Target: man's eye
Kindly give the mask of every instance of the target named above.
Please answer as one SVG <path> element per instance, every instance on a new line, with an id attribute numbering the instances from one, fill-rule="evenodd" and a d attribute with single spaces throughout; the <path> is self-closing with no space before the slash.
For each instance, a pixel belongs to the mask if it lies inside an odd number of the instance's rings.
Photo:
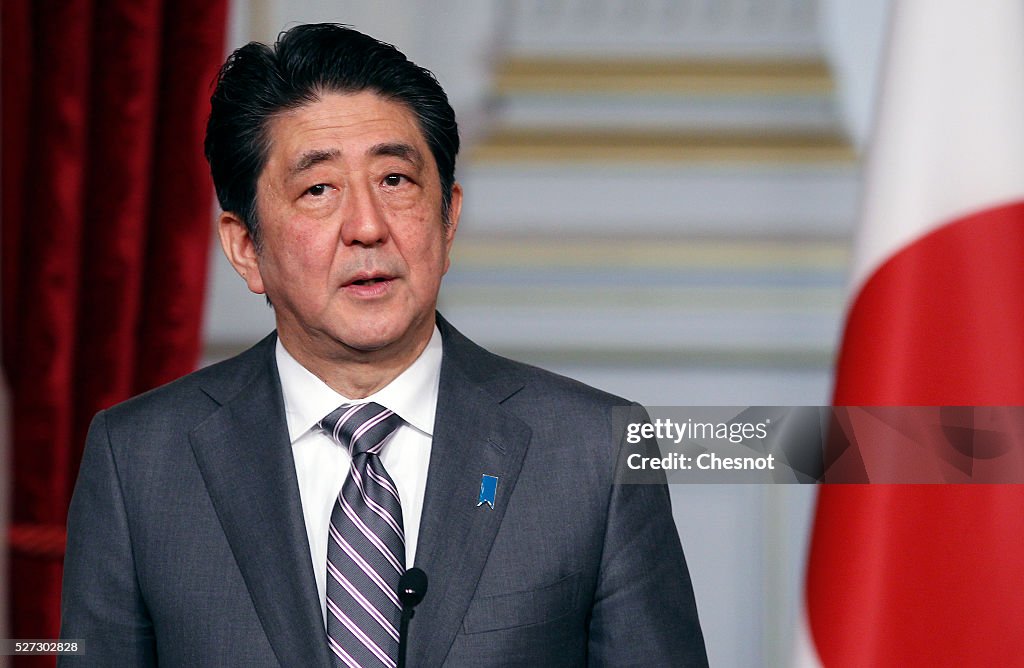
<path id="1" fill-rule="evenodd" d="M 390 186 L 396 186 L 400 185 L 405 179 L 404 175 L 398 174 L 391 174 L 386 176 L 383 181 L 385 185 Z"/>
<path id="2" fill-rule="evenodd" d="M 322 196 L 326 193 L 329 186 L 325 184 L 318 184 L 311 187 L 307 190 L 307 193 L 316 197 Z"/>

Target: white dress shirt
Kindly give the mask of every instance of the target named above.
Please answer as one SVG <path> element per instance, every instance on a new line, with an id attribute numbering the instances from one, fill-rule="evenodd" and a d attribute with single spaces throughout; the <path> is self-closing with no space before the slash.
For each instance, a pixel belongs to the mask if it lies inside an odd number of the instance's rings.
<path id="1" fill-rule="evenodd" d="M 315 426 L 319 421 L 343 403 L 375 402 L 397 413 L 404 421 L 382 450 L 380 460 L 399 491 L 406 542 L 406 567 L 413 566 L 425 490 L 439 385 L 442 350 L 441 336 L 435 325 L 432 336 L 424 350 L 413 364 L 381 390 L 363 399 L 353 401 L 337 393 L 294 359 L 278 338 L 276 349 L 276 358 L 283 394 L 287 424 L 292 448 L 306 529 L 321 607 L 326 626 L 326 570 L 329 523 L 335 501 L 350 470 L 351 459 L 347 451 Z"/>

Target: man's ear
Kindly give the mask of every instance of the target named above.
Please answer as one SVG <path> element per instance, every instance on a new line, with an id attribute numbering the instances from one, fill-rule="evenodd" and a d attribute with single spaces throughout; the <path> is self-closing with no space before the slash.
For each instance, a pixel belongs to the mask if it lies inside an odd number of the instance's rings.
<path id="1" fill-rule="evenodd" d="M 230 212 L 222 212 L 218 219 L 218 232 L 223 250 L 228 260 L 239 274 L 245 281 L 250 291 L 257 294 L 265 294 L 265 289 L 259 269 L 258 256 L 255 243 L 241 218 L 237 214 Z"/>
<path id="2" fill-rule="evenodd" d="M 461 185 L 457 182 L 452 185 L 452 190 L 447 223 L 444 228 L 445 238 L 445 265 L 444 270 L 446 273 L 450 265 L 450 253 L 454 240 L 460 217 L 463 198 L 463 191 Z"/>

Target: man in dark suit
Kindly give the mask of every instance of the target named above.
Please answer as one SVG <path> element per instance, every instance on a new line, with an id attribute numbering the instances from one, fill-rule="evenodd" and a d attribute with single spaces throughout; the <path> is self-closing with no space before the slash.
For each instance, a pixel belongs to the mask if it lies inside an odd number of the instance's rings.
<path id="1" fill-rule="evenodd" d="M 664 485 L 614 485 L 620 440 L 613 435 L 611 408 L 629 403 L 570 380 L 490 354 L 463 337 L 434 311 L 458 222 L 463 192 L 453 178 L 458 136 L 453 113 L 437 81 L 392 47 L 340 26 L 293 27 L 271 48 L 253 43 L 235 52 L 223 68 L 213 97 L 206 148 L 223 213 L 218 223 L 225 254 L 253 292 L 266 295 L 275 310 L 277 331 L 243 354 L 98 414 L 92 426 L 71 508 L 64 584 L 62 637 L 79 639 L 86 654 L 72 660 L 89 665 L 395 666 L 400 607 L 394 583 L 413 563 L 428 574 L 429 589 L 408 632 L 410 666 L 706 665 L 706 658 L 690 582 Z"/>

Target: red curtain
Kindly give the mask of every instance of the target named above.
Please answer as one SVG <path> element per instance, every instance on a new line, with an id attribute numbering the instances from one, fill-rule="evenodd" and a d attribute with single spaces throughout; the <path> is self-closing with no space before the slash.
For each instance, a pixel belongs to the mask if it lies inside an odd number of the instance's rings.
<path id="1" fill-rule="evenodd" d="M 56 638 L 59 628 L 59 604 L 65 519 L 88 424 L 96 411 L 193 370 L 200 353 L 200 325 L 212 215 L 212 186 L 201 148 L 213 79 L 224 54 L 227 0 L 4 0 L 2 20 L 3 103 L 2 338 L 3 365 L 11 395 L 12 501 L 9 541 L 10 638 Z"/>

